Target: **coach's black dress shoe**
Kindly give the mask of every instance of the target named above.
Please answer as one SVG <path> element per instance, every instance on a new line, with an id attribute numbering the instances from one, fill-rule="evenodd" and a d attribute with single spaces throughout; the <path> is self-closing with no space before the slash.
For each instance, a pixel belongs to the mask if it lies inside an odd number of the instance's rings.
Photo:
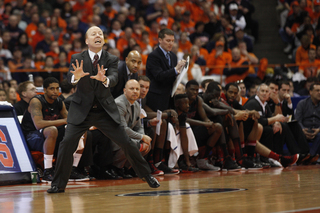
<path id="1" fill-rule="evenodd" d="M 142 180 L 147 182 L 151 188 L 158 188 L 160 185 L 157 179 L 153 177 L 153 176 L 149 174 L 149 175 L 144 176 L 142 179 Z"/>
<path id="2" fill-rule="evenodd" d="M 47 190 L 47 193 L 64 193 L 65 191 L 65 189 L 61 189 L 56 186 L 52 186 L 51 188 Z"/>

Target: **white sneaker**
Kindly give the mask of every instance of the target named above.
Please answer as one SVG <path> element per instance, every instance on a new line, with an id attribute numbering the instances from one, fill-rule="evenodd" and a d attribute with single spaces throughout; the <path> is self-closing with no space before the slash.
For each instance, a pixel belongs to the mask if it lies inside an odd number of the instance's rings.
<path id="1" fill-rule="evenodd" d="M 271 165 L 271 167 L 282 167 L 281 163 L 280 162 L 275 160 L 271 158 L 269 158 L 269 161 Z"/>
<path id="2" fill-rule="evenodd" d="M 196 160 L 198 168 L 202 170 L 209 170 L 216 171 L 220 171 L 220 167 L 216 167 L 210 164 L 209 164 L 208 160 L 204 159 L 198 159 Z"/>

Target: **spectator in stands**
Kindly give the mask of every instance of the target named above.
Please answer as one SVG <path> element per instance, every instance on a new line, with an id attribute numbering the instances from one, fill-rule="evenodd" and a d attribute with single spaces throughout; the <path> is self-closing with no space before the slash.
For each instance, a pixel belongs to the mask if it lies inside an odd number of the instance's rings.
<path id="1" fill-rule="evenodd" d="M 158 17 L 160 17 L 162 15 L 162 11 L 166 6 L 164 1 L 162 0 L 156 0 L 154 4 L 150 4 L 147 9 L 145 13 L 146 16 L 145 17 L 148 24 L 149 25 L 154 21 L 156 21 Z"/>
<path id="2" fill-rule="evenodd" d="M 44 39 L 45 38 L 44 34 L 45 36 L 46 27 L 45 23 L 41 22 L 40 23 L 39 21 L 38 26 L 36 33 L 30 38 L 29 36 L 29 43 L 32 47 L 34 51 L 38 43 Z"/>
<path id="3" fill-rule="evenodd" d="M 34 98 L 30 100 L 30 103 L 28 109 L 25 114 L 22 121 L 22 129 L 26 140 L 29 147 L 31 151 L 39 151 L 44 153 L 44 172 L 43 181 L 52 181 L 53 175 L 52 161 L 54 153 L 57 140 L 59 134 L 63 136 L 64 132 L 64 125 L 67 124 L 67 115 L 68 113 L 62 100 L 58 97 L 59 91 L 59 83 L 57 79 L 49 78 L 44 81 L 44 95 L 39 95 Z"/>
<path id="4" fill-rule="evenodd" d="M 308 53 L 309 49 L 316 49 L 316 46 L 312 44 L 311 45 L 310 39 L 308 35 L 303 35 L 301 38 L 301 46 L 297 49 L 295 57 L 295 61 L 299 66 L 304 60 L 308 60 Z"/>
<path id="5" fill-rule="evenodd" d="M 238 10 L 239 8 L 237 3 L 233 3 L 229 4 L 229 13 L 232 21 L 232 25 L 233 23 L 234 27 L 238 27 L 243 30 L 245 29 L 246 25 L 246 21 L 244 17 L 241 12 L 241 11 Z"/>
<path id="6" fill-rule="evenodd" d="M 52 30 L 53 37 L 55 41 L 57 41 L 64 35 L 62 35 L 64 31 L 62 30 L 64 29 L 58 26 L 58 21 L 57 17 L 53 16 L 54 17 L 51 17 L 50 21 L 50 25 L 47 27 L 50 27 Z"/>
<path id="7" fill-rule="evenodd" d="M 210 38 L 210 35 L 204 31 L 205 26 L 204 22 L 200 22 L 202 21 L 195 23 L 195 32 L 189 35 L 190 40 L 193 44 L 196 38 L 200 38 L 201 42 L 202 43 L 204 44 L 202 45 L 206 45 L 208 42 Z"/>
<path id="8" fill-rule="evenodd" d="M 61 17 L 68 22 L 69 22 L 70 19 L 72 15 L 73 11 L 71 3 L 67 1 L 68 2 L 64 2 L 61 13 Z"/>
<path id="9" fill-rule="evenodd" d="M 6 65 L 5 67 L 4 61 L 0 56 L 0 71 L 1 69 L 0 76 L 0 82 L 7 80 L 11 80 L 12 79 L 10 70 L 9 69 Z"/>
<path id="10" fill-rule="evenodd" d="M 29 38 L 33 36 L 36 32 L 38 27 L 39 19 L 39 14 L 37 13 L 33 13 L 31 16 L 31 23 L 29 23 L 25 30 L 25 32 Z"/>
<path id="11" fill-rule="evenodd" d="M 175 20 L 169 16 L 169 12 L 167 8 L 166 8 L 162 10 L 162 16 L 161 16 L 157 18 L 157 22 L 160 24 L 158 25 L 165 24 L 169 30 L 170 29 L 172 28 L 172 24 L 173 24 Z"/>
<path id="12" fill-rule="evenodd" d="M 130 27 L 126 27 L 124 33 L 124 35 L 120 38 L 119 39 L 117 42 L 117 49 L 120 51 L 121 57 L 119 58 L 124 59 L 122 55 L 125 48 L 126 49 L 128 47 L 130 38 L 132 37 L 132 28 Z"/>
<path id="13" fill-rule="evenodd" d="M 39 76 L 34 76 L 34 85 L 37 87 L 42 87 L 43 85 L 43 78 L 42 77 L 38 75 Z"/>
<path id="14" fill-rule="evenodd" d="M 17 47 L 19 47 L 19 48 L 22 52 L 22 57 L 26 57 L 27 56 L 31 57 L 33 53 L 33 49 L 32 49 L 31 45 L 28 44 L 28 38 L 27 34 L 23 32 L 19 35 L 18 40 Z"/>
<path id="15" fill-rule="evenodd" d="M 54 7 L 53 13 L 52 14 L 51 21 L 52 23 L 52 19 L 56 19 L 57 24 L 56 22 L 58 28 L 63 29 L 61 30 L 65 31 L 67 27 L 67 21 L 62 18 L 61 15 L 61 9 L 59 9 L 63 7 Z M 52 24 L 51 25 L 52 27 Z"/>
<path id="16" fill-rule="evenodd" d="M 319 127 L 320 119 L 319 121 L 320 115 L 319 107 L 320 97 L 320 83 L 315 83 L 310 86 L 310 97 L 307 98 L 299 102 L 297 106 L 295 115 L 296 119 L 299 123 L 305 135 L 309 142 L 312 142 L 312 147 L 311 145 L 310 152 L 311 156 L 307 163 L 312 163 L 316 162 L 319 157 L 320 149 L 319 151 L 320 143 L 320 131 Z"/>
<path id="17" fill-rule="evenodd" d="M 83 39 L 85 37 L 85 33 L 88 28 L 88 25 L 83 22 L 79 21 L 78 17 L 76 16 L 71 16 L 69 22 L 67 23 L 69 23 L 67 27 L 67 32 L 70 33 L 71 37 L 71 38 L 78 39 Z M 81 13 L 80 10 L 79 13 Z"/>
<path id="18" fill-rule="evenodd" d="M 232 49 L 232 61 L 226 64 L 228 67 L 223 70 L 223 74 L 227 76 L 226 80 L 226 83 L 235 82 L 239 80 L 245 79 L 247 77 L 249 68 L 247 65 L 249 65 L 248 61 L 241 57 L 241 53 L 239 48 L 236 47 Z"/>
<path id="19" fill-rule="evenodd" d="M 7 101 L 13 105 L 16 103 L 17 103 L 16 90 L 14 87 L 10 87 L 8 91 L 7 100 Z"/>
<path id="20" fill-rule="evenodd" d="M 23 32 L 23 30 L 18 27 L 18 19 L 16 15 L 10 15 L 9 19 L 9 23 L 7 27 L 6 25 L 6 31 L 7 29 L 10 33 L 12 41 L 15 43 L 19 40 L 18 39 L 19 34 Z"/>
<path id="21" fill-rule="evenodd" d="M 224 67 L 225 65 L 230 63 L 232 60 L 232 55 L 229 53 L 224 51 L 224 43 L 221 41 L 217 41 L 215 45 L 215 47 L 211 52 L 208 57 L 207 64 L 207 66 L 217 66 L 215 67 L 210 69 L 209 74 L 209 75 L 216 74 L 220 75 L 219 74 L 223 73 Z"/>
<path id="22" fill-rule="evenodd" d="M 0 101 L 6 101 L 7 100 L 7 96 L 5 90 L 4 89 L 0 89 Z"/>
<path id="23" fill-rule="evenodd" d="M 19 48 L 19 47 L 16 46 L 14 49 L 13 54 L 13 58 L 8 61 L 8 68 L 12 71 L 18 70 L 16 69 L 20 67 L 23 65 L 22 51 Z"/>
<path id="24" fill-rule="evenodd" d="M 209 39 L 211 39 L 215 33 L 221 32 L 222 30 L 221 20 L 218 20 L 217 16 L 214 11 L 210 11 L 209 14 L 209 22 L 205 24 L 204 31 L 205 32 L 209 35 Z"/>
<path id="25" fill-rule="evenodd" d="M 8 30 L 4 30 L 2 33 L 2 41 L 3 39 L 2 47 L 3 49 L 7 49 L 11 51 L 11 53 L 13 49 L 16 44 L 14 42 L 11 38 L 10 32 Z"/>
<path id="26" fill-rule="evenodd" d="M 15 109 L 17 115 L 23 115 L 28 108 L 30 99 L 37 95 L 37 90 L 33 83 L 34 82 L 26 81 L 19 84 L 18 91 L 17 91 L 21 98 L 21 100 L 13 105 Z"/>
<path id="27" fill-rule="evenodd" d="M 1 37 L 0 40 L 0 56 L 4 61 L 6 65 L 9 59 L 10 60 L 12 58 L 12 54 L 10 50 L 6 49 L 3 48 L 3 41 Z"/>
<path id="28" fill-rule="evenodd" d="M 43 53 L 46 53 L 50 51 L 50 46 L 53 40 L 52 31 L 50 28 L 46 28 L 44 34 L 44 39 L 37 44 L 35 48 L 35 51 L 39 50 L 37 49 L 41 49 L 45 52 Z"/>
<path id="29" fill-rule="evenodd" d="M 150 91 L 147 96 L 147 104 L 153 111 L 157 111 L 158 109 L 162 111 L 168 109 L 170 100 L 171 91 L 173 83 L 182 70 L 182 69 L 185 64 L 185 60 L 182 60 L 177 63 L 177 56 L 171 52 L 174 41 L 174 32 L 168 29 L 164 29 L 159 32 L 158 38 L 160 45 L 153 52 L 149 54 L 147 61 L 146 68 L 146 75 L 150 78 L 151 82 Z"/>
<path id="30" fill-rule="evenodd" d="M 246 96 L 247 91 L 246 90 L 246 86 L 244 82 L 242 81 L 244 80 L 240 80 L 236 82 L 239 88 L 239 97 L 240 95 L 239 103 L 243 106 L 246 102 L 249 99 Z"/>
<path id="31" fill-rule="evenodd" d="M 192 44 L 189 40 L 188 36 L 188 32 L 182 32 L 181 35 L 179 42 L 179 47 L 182 51 L 185 54 L 190 52 L 192 45 Z"/>
<path id="32" fill-rule="evenodd" d="M 248 53 L 253 51 L 253 43 L 251 38 L 246 35 L 245 34 L 245 33 L 241 28 L 237 27 L 235 29 L 235 37 L 234 39 L 230 41 L 229 46 L 232 49 L 237 46 L 238 46 L 241 41 L 246 43 Z"/>
<path id="33" fill-rule="evenodd" d="M 193 34 L 191 33 L 195 32 L 195 23 L 190 17 L 191 14 L 190 11 L 185 11 L 183 14 L 182 19 L 181 23 L 180 21 L 181 32 L 188 32 L 189 34 Z"/>
<path id="34" fill-rule="evenodd" d="M 302 61 L 299 67 L 299 72 L 303 74 L 306 78 L 310 77 L 314 77 L 318 76 L 318 75 L 320 71 L 320 60 L 316 59 L 316 50 L 312 48 L 308 50 L 308 59 Z"/>

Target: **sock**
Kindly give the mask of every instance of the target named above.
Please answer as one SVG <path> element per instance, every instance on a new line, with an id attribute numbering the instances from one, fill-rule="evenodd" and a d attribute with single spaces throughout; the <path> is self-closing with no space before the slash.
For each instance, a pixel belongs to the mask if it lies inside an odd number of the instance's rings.
<path id="1" fill-rule="evenodd" d="M 159 162 L 161 162 L 161 161 L 163 157 L 163 149 L 157 148 L 156 149 L 155 147 L 153 156 L 154 162 L 155 164 Z"/>
<path id="2" fill-rule="evenodd" d="M 152 148 L 148 154 L 147 161 L 152 164 L 153 164 L 153 154 L 154 150 Z"/>
<path id="3" fill-rule="evenodd" d="M 198 158 L 201 159 L 205 158 L 206 150 L 206 146 L 202 146 L 198 148 L 198 152 L 199 152 Z"/>
<path id="4" fill-rule="evenodd" d="M 248 141 L 247 148 L 246 146 L 247 150 L 247 153 L 249 157 L 253 157 L 255 152 L 256 142 L 256 140 L 252 140 L 254 141 Z"/>
<path id="5" fill-rule="evenodd" d="M 209 154 L 213 148 L 214 147 L 208 146 L 210 145 L 206 145 L 205 150 L 204 158 L 208 158 Z"/>
<path id="6" fill-rule="evenodd" d="M 243 153 L 241 149 L 241 147 L 240 138 L 235 138 L 237 139 L 233 139 L 233 142 L 235 150 L 233 151 L 235 151 L 235 155 L 237 158 L 237 160 L 241 159 L 243 155 Z"/>
<path id="7" fill-rule="evenodd" d="M 76 153 L 73 155 L 74 160 L 73 161 L 73 166 L 76 167 L 77 167 L 81 158 L 82 154 Z"/>
<path id="8" fill-rule="evenodd" d="M 224 157 L 223 152 L 220 146 L 218 146 L 216 151 L 217 151 L 218 160 L 219 162 L 223 162 L 224 161 Z"/>
<path id="9" fill-rule="evenodd" d="M 246 142 L 242 141 L 240 143 L 241 145 L 241 149 L 243 154 L 246 154 L 245 143 Z"/>
<path id="10" fill-rule="evenodd" d="M 233 160 L 235 160 L 235 149 L 232 149 L 228 148 L 228 151 Z"/>
<path id="11" fill-rule="evenodd" d="M 224 144 L 219 145 L 221 146 L 224 156 L 225 157 L 229 155 L 228 151 L 227 150 L 227 146 L 228 145 Z"/>
<path id="12" fill-rule="evenodd" d="M 271 158 L 275 160 L 279 161 L 280 156 L 276 153 L 272 151 L 271 151 L 268 156 L 268 158 Z"/>
<path id="13" fill-rule="evenodd" d="M 53 155 L 50 155 L 44 154 L 44 168 L 47 169 L 52 168 L 52 165 Z"/>

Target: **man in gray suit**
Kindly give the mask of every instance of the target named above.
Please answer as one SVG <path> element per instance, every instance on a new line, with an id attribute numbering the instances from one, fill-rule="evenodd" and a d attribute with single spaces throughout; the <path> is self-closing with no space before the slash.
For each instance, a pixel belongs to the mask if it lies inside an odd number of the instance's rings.
<path id="1" fill-rule="evenodd" d="M 150 149 L 151 145 L 150 144 L 152 139 L 144 133 L 144 129 L 141 124 L 140 115 L 140 104 L 136 101 L 140 96 L 140 84 L 136 80 L 132 79 L 127 82 L 124 89 L 124 94 L 120 95 L 115 101 L 118 107 L 120 115 L 122 125 L 123 125 L 127 134 L 135 143 L 140 144 L 140 151 L 143 155 L 147 154 Z M 113 165 L 118 168 L 122 168 L 126 163 L 126 159 L 123 150 L 118 146 L 116 144 L 113 150 L 116 151 L 113 161 Z"/>
<path id="2" fill-rule="evenodd" d="M 132 141 L 125 132 L 124 128 L 120 121 L 120 117 L 118 109 L 110 92 L 110 87 L 116 86 L 118 79 L 118 71 L 117 73 L 118 58 L 103 50 L 104 38 L 102 30 L 96 26 L 88 28 L 85 41 L 89 49 L 80 53 L 72 55 L 68 76 L 68 83 L 77 84 L 77 90 L 72 100 L 68 114 L 67 125 L 65 136 L 59 147 L 55 173 L 50 189 L 47 190 L 48 193 L 57 193 L 64 192 L 72 168 L 73 154 L 77 147 L 78 142 L 83 133 L 87 131 L 92 126 L 96 127 L 109 138 L 120 146 L 125 153 L 127 158 L 138 176 L 148 183 L 150 187 L 156 188 L 160 186 L 158 182 L 150 173 L 150 169 L 147 163 L 140 153 L 137 144 Z"/>

